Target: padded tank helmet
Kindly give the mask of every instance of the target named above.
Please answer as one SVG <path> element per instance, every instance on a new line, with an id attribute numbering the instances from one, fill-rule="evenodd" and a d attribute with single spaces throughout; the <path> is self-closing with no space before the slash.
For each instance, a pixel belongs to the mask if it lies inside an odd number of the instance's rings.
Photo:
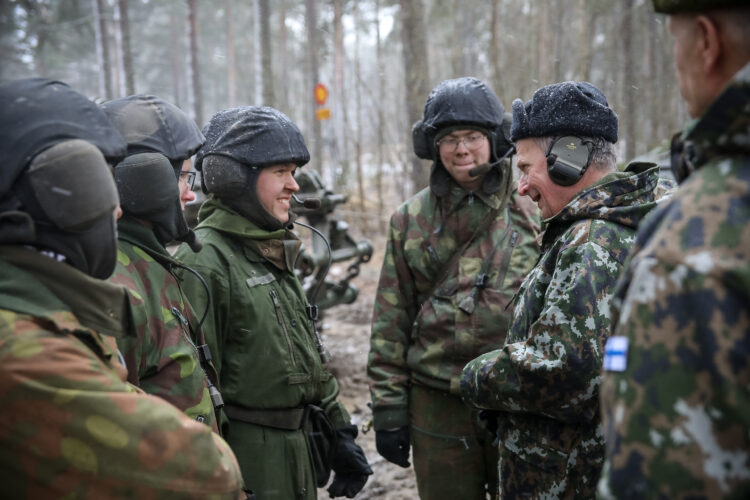
<path id="1" fill-rule="evenodd" d="M 118 196 L 108 163 L 116 162 L 126 154 L 125 142 L 96 105 L 62 82 L 40 78 L 10 81 L 0 85 L 0 147 L 4 153 L 4 160 L 0 166 L 0 243 L 29 245 L 61 255 L 75 268 L 95 278 L 107 278 L 114 269 L 117 253 L 116 231 L 113 212 L 118 203 Z"/>
<path id="2" fill-rule="evenodd" d="M 436 142 L 444 135 L 458 129 L 476 129 L 487 135 L 491 146 L 490 160 L 494 161 L 506 154 L 513 147 L 508 137 L 512 116 L 505 112 L 505 108 L 491 88 L 479 79 L 472 77 L 464 77 L 442 81 L 432 90 L 425 103 L 423 118 L 413 125 L 412 134 L 414 152 L 420 158 L 434 161 L 431 179 L 432 188 L 445 183 L 436 182 L 436 177 L 445 178 L 449 175 L 442 165 Z M 492 169 L 497 173 L 488 176 L 484 183 L 483 189 L 488 193 L 495 192 L 502 183 L 503 172 Z M 438 189 L 438 195 L 446 189 Z"/>
<path id="3" fill-rule="evenodd" d="M 310 156 L 300 130 L 286 115 L 271 107 L 246 106 L 226 109 L 214 115 L 204 130 L 206 142 L 196 155 L 196 168 L 202 171 L 203 192 L 211 193 L 225 204 L 263 229 L 272 230 L 280 229 L 285 225 L 265 209 L 259 201 L 257 190 L 257 179 L 262 169 L 274 165 L 292 163 L 300 167 L 309 162 Z"/>
<path id="4" fill-rule="evenodd" d="M 175 240 L 188 243 L 194 251 L 199 251 L 201 246 L 194 233 L 188 226 L 181 207 L 178 183 L 183 162 L 192 156 L 204 142 L 204 137 L 195 122 L 176 106 L 156 96 L 150 95 L 135 95 L 102 103 L 101 107 L 127 143 L 128 157 L 115 166 L 115 175 L 124 213 L 147 220 L 154 225 L 154 233 L 163 245 Z M 172 177 L 162 176 L 164 164 L 155 154 L 161 155 L 171 166 L 173 173 Z M 168 203 L 161 197 L 170 192 Z M 155 204 L 160 204 L 161 208 L 155 209 Z"/>

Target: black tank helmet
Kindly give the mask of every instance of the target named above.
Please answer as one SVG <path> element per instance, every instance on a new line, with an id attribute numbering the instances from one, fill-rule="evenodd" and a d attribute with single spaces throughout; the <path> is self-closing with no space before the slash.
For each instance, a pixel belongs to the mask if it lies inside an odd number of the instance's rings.
<path id="1" fill-rule="evenodd" d="M 506 153 L 513 146 L 508 137 L 512 118 L 491 88 L 479 79 L 472 77 L 463 77 L 443 81 L 432 90 L 425 103 L 423 118 L 412 127 L 413 150 L 419 158 L 433 160 L 430 183 L 434 192 L 439 196 L 446 194 L 449 189 L 451 177 L 442 164 L 436 142 L 444 135 L 458 129 L 476 129 L 487 135 L 491 146 L 491 161 L 495 161 Z M 506 175 L 510 175 L 509 162 L 499 169 L 494 167 L 487 174 L 482 189 L 488 194 L 496 192 L 501 186 Z"/>
<path id="2" fill-rule="evenodd" d="M 202 171 L 203 192 L 211 193 L 225 204 L 262 228 L 268 230 L 281 229 L 285 225 L 265 209 L 259 201 L 257 190 L 257 178 L 263 168 L 280 164 L 293 163 L 300 167 L 309 162 L 310 156 L 300 130 L 286 115 L 271 107 L 246 106 L 227 109 L 216 113 L 205 128 L 206 142 L 196 155 L 196 168 Z"/>
<path id="3" fill-rule="evenodd" d="M 150 95 L 134 95 L 102 103 L 101 107 L 112 123 L 126 141 L 128 157 L 152 152 L 147 161 L 140 155 L 134 162 L 126 159 L 115 166 L 115 175 L 124 213 L 147 220 L 153 224 L 156 237 L 164 245 L 173 240 L 187 242 L 195 252 L 201 249 L 194 233 L 188 226 L 181 207 L 178 183 L 183 162 L 192 156 L 204 142 L 204 137 L 195 122 L 176 106 L 156 96 Z M 150 167 L 160 170 L 164 163 L 154 158 L 153 153 L 162 154 L 172 167 L 174 175 L 171 179 L 162 177 L 159 171 L 147 176 L 146 169 Z M 171 193 L 168 203 L 160 209 L 154 209 L 155 204 L 162 205 L 164 193 Z M 155 184 L 155 179 L 174 184 L 174 188 Z"/>
<path id="4" fill-rule="evenodd" d="M 122 138 L 95 104 L 62 82 L 41 78 L 10 81 L 0 85 L 0 149 L 4 154 L 0 169 L 0 243 L 30 245 L 62 256 L 75 268 L 95 278 L 108 278 L 114 269 L 117 252 L 116 230 L 113 212 L 118 203 L 118 196 L 108 163 L 115 163 L 126 154 L 126 145 Z"/>

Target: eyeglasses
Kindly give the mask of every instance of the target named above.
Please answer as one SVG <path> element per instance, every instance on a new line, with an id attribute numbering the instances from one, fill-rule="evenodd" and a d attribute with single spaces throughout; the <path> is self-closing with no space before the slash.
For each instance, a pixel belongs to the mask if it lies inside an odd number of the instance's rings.
<path id="1" fill-rule="evenodd" d="M 190 190 L 193 190 L 195 181 L 196 173 L 195 171 L 180 171 L 180 181 L 185 182 L 188 186 Z"/>
<path id="2" fill-rule="evenodd" d="M 475 133 L 461 138 L 452 136 L 448 136 L 437 142 L 438 146 L 445 152 L 455 152 L 457 149 L 459 144 L 463 143 L 468 150 L 473 151 L 481 147 L 486 136 L 480 133 Z"/>

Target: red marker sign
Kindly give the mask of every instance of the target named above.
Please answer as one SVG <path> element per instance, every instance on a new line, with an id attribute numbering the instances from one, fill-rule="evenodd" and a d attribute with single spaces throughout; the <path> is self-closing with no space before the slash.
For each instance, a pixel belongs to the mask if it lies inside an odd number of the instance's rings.
<path id="1" fill-rule="evenodd" d="M 318 105 L 322 105 L 326 102 L 328 95 L 328 90 L 323 84 L 319 83 L 315 85 L 314 92 L 314 96 L 315 100 Z"/>

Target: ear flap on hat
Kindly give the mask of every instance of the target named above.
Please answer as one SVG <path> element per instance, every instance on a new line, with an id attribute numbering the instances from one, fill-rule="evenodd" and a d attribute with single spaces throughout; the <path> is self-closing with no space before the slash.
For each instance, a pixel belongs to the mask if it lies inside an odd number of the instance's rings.
<path id="1" fill-rule="evenodd" d="M 512 102 L 513 118 L 509 135 L 510 140 L 514 142 L 518 140 L 529 136 L 529 120 L 524 103 L 521 99 L 516 99 Z"/>
<path id="2" fill-rule="evenodd" d="M 430 160 L 433 159 L 433 146 L 430 142 L 424 122 L 420 120 L 413 125 L 412 130 L 413 149 L 416 156 L 422 159 Z"/>

